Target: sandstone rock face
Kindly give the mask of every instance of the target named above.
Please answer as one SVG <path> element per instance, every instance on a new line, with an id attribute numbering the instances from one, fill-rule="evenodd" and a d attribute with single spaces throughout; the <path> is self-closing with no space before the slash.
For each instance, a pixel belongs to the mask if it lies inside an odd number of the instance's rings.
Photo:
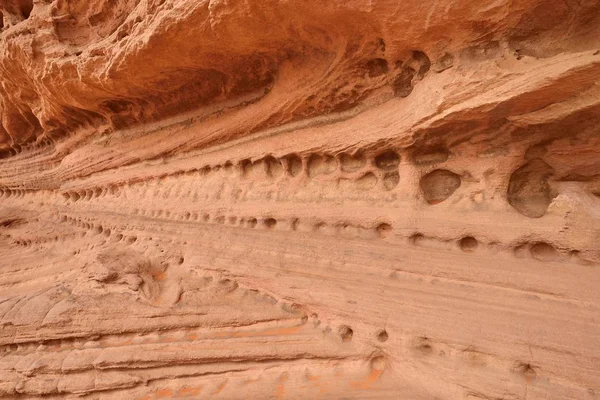
<path id="1" fill-rule="evenodd" d="M 0 397 L 20 399 L 48 398 L 133 399 L 196 398 L 247 399 L 600 399 L 600 3 L 596 0 L 437 0 L 433 1 L 323 0 L 1 0 L 0 11 Z"/>

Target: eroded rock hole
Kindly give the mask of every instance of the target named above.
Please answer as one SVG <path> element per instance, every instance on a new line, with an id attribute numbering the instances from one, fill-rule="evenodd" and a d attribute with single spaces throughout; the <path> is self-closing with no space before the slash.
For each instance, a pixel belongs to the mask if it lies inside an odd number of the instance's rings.
<path id="1" fill-rule="evenodd" d="M 396 77 L 392 84 L 392 87 L 396 96 L 403 98 L 408 97 L 413 89 L 412 81 L 417 71 L 409 67 L 407 67 L 402 69 L 401 73 Z"/>
<path id="2" fill-rule="evenodd" d="M 411 245 L 413 245 L 417 246 L 421 244 L 424 241 L 425 237 L 423 234 L 419 233 L 415 233 L 411 235 L 408 240 Z"/>
<path id="3" fill-rule="evenodd" d="M 432 205 L 441 203 L 450 197 L 461 185 L 461 179 L 459 175 L 447 170 L 438 169 L 422 177 L 420 181 L 420 187 L 427 203 Z"/>
<path id="4" fill-rule="evenodd" d="M 419 149 L 414 151 L 412 155 L 413 161 L 416 165 L 430 165 L 435 164 L 442 163 L 448 160 L 449 156 L 449 152 L 444 148 L 435 148 L 433 149 Z"/>
<path id="5" fill-rule="evenodd" d="M 229 174 L 229 173 L 233 172 L 234 167 L 232 162 L 228 160 L 224 165 L 223 168 L 225 172 Z"/>
<path id="6" fill-rule="evenodd" d="M 388 63 L 385 59 L 379 58 L 374 59 L 370 60 L 365 64 L 365 68 L 370 78 L 371 77 L 375 77 L 383 75 L 388 72 Z"/>
<path id="7" fill-rule="evenodd" d="M 351 155 L 343 153 L 339 157 L 342 172 L 355 172 L 361 169 L 366 166 L 366 158 L 361 154 Z"/>
<path id="8" fill-rule="evenodd" d="M 558 252 L 554 246 L 548 243 L 544 242 L 538 242 L 531 245 L 529 250 L 532 257 L 540 261 L 552 261 L 556 260 L 560 256 Z"/>
<path id="9" fill-rule="evenodd" d="M 297 218 L 293 218 L 290 222 L 290 228 L 292 231 L 296 231 L 298 229 L 299 223 L 299 219 Z"/>
<path id="10" fill-rule="evenodd" d="M 267 172 L 267 173 L 270 177 L 275 179 L 279 177 L 283 174 L 283 166 L 281 163 L 281 161 L 271 156 L 268 156 L 264 158 L 265 165 Z"/>
<path id="11" fill-rule="evenodd" d="M 287 156 L 287 171 L 290 176 L 295 177 L 301 174 L 303 170 L 303 167 L 302 160 L 298 155 L 292 154 L 294 155 Z"/>
<path id="12" fill-rule="evenodd" d="M 209 166 L 205 166 L 201 168 L 198 172 L 200 176 L 205 176 L 209 174 L 212 170 L 213 169 Z M 244 162 L 250 162 L 247 160 L 245 160 L 240 163 L 241 166 L 245 165 L 244 164 Z"/>
<path id="13" fill-rule="evenodd" d="M 477 248 L 479 244 L 478 240 L 471 236 L 467 236 L 460 239 L 459 244 L 460 249 L 465 252 L 474 252 Z"/>
<path id="14" fill-rule="evenodd" d="M 400 73 L 396 77 L 392 83 L 392 87 L 396 95 L 403 98 L 408 96 L 412 91 L 416 80 L 422 79 L 429 70 L 431 66 L 430 58 L 424 53 L 420 51 L 413 51 L 412 55 L 408 61 L 404 63 L 400 61 L 395 64 L 400 69 Z"/>
<path id="15" fill-rule="evenodd" d="M 33 1 L 34 0 L 20 0 L 19 3 L 19 7 L 22 15 L 24 19 L 28 19 L 30 16 L 34 6 Z"/>
<path id="16" fill-rule="evenodd" d="M 263 221 L 265 228 L 270 229 L 274 229 L 277 224 L 277 221 L 273 218 L 268 218 Z"/>
<path id="17" fill-rule="evenodd" d="M 399 165 L 400 161 L 400 156 L 394 151 L 390 150 L 380 154 L 375 157 L 375 165 L 380 169 L 386 171 L 392 171 L 397 169 Z"/>
<path id="18" fill-rule="evenodd" d="M 332 156 L 326 155 L 322 155 L 314 154 L 310 156 L 307 166 L 308 175 L 312 177 L 319 175 L 325 174 L 329 174 L 333 173 L 336 169 L 337 165 L 336 160 Z"/>
<path id="19" fill-rule="evenodd" d="M 433 353 L 433 349 L 432 344 L 429 338 L 425 337 L 418 337 L 413 340 L 413 345 L 414 349 L 424 354 L 429 354 Z"/>
<path id="20" fill-rule="evenodd" d="M 437 73 L 439 73 L 447 69 L 451 68 L 454 64 L 454 57 L 453 55 L 449 53 L 445 53 L 433 66 L 433 71 Z"/>
<path id="21" fill-rule="evenodd" d="M 341 325 L 338 331 L 338 332 L 343 342 L 348 342 L 352 340 L 353 335 L 353 331 L 350 326 L 346 325 Z"/>
<path id="22" fill-rule="evenodd" d="M 385 238 L 390 236 L 392 231 L 392 228 L 390 224 L 385 223 L 381 223 L 376 227 L 376 231 L 379 237 L 381 238 Z"/>
<path id="23" fill-rule="evenodd" d="M 362 190 L 369 190 L 375 187 L 377 183 L 377 177 L 372 172 L 368 172 L 356 180 L 356 184 L 359 189 Z"/>
<path id="24" fill-rule="evenodd" d="M 389 338 L 389 336 L 386 330 L 385 329 L 381 329 L 383 330 L 378 331 L 377 336 L 377 340 L 380 342 L 386 342 Z"/>
<path id="25" fill-rule="evenodd" d="M 411 66 L 415 65 L 415 70 L 417 70 L 417 74 L 421 80 L 429 70 L 431 66 L 431 62 L 428 56 L 424 52 L 420 51 L 413 51 L 412 54 Z"/>
<path id="26" fill-rule="evenodd" d="M 385 174 L 383 180 L 383 185 L 385 190 L 389 191 L 395 188 L 399 183 L 399 178 L 400 178 L 399 174 L 396 170 L 395 172 L 390 172 Z"/>
<path id="27" fill-rule="evenodd" d="M 319 232 L 323 234 L 326 234 L 328 229 L 328 225 L 324 222 L 320 222 L 316 224 L 315 223 L 314 230 L 317 232 Z"/>
<path id="28" fill-rule="evenodd" d="M 253 162 L 243 162 L 243 175 L 246 177 L 256 179 L 263 179 L 267 174 L 267 165 L 265 160 L 261 159 Z"/>
<path id="29" fill-rule="evenodd" d="M 529 162 L 518 169 L 511 175 L 508 186 L 507 197 L 508 202 L 520 213 L 531 218 L 540 218 L 545 214 L 550 204 L 556 195 L 548 183 L 548 178 L 552 176 L 555 171 L 550 166 L 540 159 L 534 159 Z"/>

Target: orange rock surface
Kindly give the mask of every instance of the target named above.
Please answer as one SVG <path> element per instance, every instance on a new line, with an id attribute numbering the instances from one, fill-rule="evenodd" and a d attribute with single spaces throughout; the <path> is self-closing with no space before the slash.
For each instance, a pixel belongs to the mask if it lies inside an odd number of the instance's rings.
<path id="1" fill-rule="evenodd" d="M 471 400 L 600 399 L 600 3 L 596 0 L 435 0 L 429 1 L 344 0 L 0 0 L 0 398 L 171 399 L 466 399 Z"/>

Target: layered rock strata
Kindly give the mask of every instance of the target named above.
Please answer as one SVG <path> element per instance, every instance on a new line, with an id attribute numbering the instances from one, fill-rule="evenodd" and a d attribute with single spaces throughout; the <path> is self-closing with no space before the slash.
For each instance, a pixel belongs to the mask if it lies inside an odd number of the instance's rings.
<path id="1" fill-rule="evenodd" d="M 448 1 L 332 1 L 46 0 L 3 0 L 0 7 L 0 398 L 39 398 L 142 399 L 181 398 L 524 399 L 597 399 L 600 395 L 600 5 L 596 0 Z"/>

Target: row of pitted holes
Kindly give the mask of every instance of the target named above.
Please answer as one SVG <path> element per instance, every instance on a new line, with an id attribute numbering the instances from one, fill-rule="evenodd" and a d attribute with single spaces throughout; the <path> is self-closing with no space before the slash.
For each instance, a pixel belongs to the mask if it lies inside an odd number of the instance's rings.
<path id="1" fill-rule="evenodd" d="M 213 222 L 224 225 L 227 221 L 230 225 L 236 225 L 245 226 L 249 228 L 255 228 L 259 225 L 268 230 L 273 230 L 277 225 L 277 220 L 271 217 L 259 219 L 253 217 L 246 219 L 239 219 L 233 216 L 227 217 L 221 215 L 215 217 Z M 551 261 L 557 258 L 559 255 L 555 247 L 547 242 L 536 242 L 534 243 L 521 245 L 516 247 L 515 251 L 525 248 L 528 250 L 532 258 L 542 261 Z M 100 225 L 96 225 L 63 215 L 61 219 L 62 222 L 69 222 L 81 228 L 92 230 L 97 234 L 103 234 L 107 237 L 111 237 L 112 231 L 108 228 L 104 228 Z M 480 243 L 472 236 L 465 236 L 457 241 L 458 247 L 463 251 L 469 253 L 476 251 Z M 386 223 L 382 223 L 375 227 L 375 231 L 379 237 L 384 238 L 388 236 L 391 232 L 391 226 Z M 409 238 L 412 244 L 417 244 L 424 236 L 420 234 L 414 234 Z M 28 246 L 32 244 L 32 240 L 16 240 L 15 243 L 19 245 Z M 134 236 L 127 236 L 125 239 L 128 244 L 134 243 L 138 238 Z M 314 225 L 314 231 L 322 230 L 324 223 L 320 222 Z M 186 213 L 187 220 L 191 217 L 198 219 L 201 217 L 196 213 Z M 291 230 L 295 230 L 299 220 L 295 219 L 290 222 Z M 210 222 L 210 214 L 206 213 L 202 215 L 203 222 Z M 123 240 L 124 235 L 118 234 L 114 236 L 117 241 Z M 56 236 L 53 240 L 58 241 L 60 237 Z M 342 228 L 346 225 L 340 224 L 339 227 Z"/>
<path id="2" fill-rule="evenodd" d="M 351 341 L 354 334 L 353 329 L 348 325 L 341 325 L 338 329 L 338 333 L 340 337 L 343 342 L 347 342 Z M 389 338 L 388 332 L 384 329 L 379 329 L 375 334 L 376 339 L 380 342 L 386 342 Z"/>
<path id="3" fill-rule="evenodd" d="M 519 244 L 512 249 L 517 254 L 523 251 L 526 251 L 533 258 L 539 261 L 554 261 L 560 258 L 560 254 L 556 247 L 548 242 L 540 241 L 535 241 L 535 242 Z M 469 253 L 476 251 L 479 246 L 479 242 L 474 236 L 465 236 L 460 239 L 457 242 L 458 247 L 463 251 Z M 411 243 L 416 245 L 424 236 L 418 233 L 411 236 L 409 239 Z M 571 251 L 571 255 L 577 255 L 580 253 L 576 250 Z"/>
<path id="4" fill-rule="evenodd" d="M 34 243 L 39 245 L 40 244 L 44 243 L 53 242 L 51 241 L 57 242 L 61 240 L 65 240 L 69 238 L 74 238 L 78 235 L 74 234 L 66 234 L 61 237 L 59 236 L 55 236 L 52 238 L 43 239 L 39 239 L 35 240 L 35 242 L 29 239 L 19 239 L 13 240 L 14 243 L 21 246 L 28 247 L 32 246 Z"/>
<path id="5" fill-rule="evenodd" d="M 224 225 L 226 223 L 230 225 L 251 228 L 255 228 L 260 226 L 268 230 L 274 230 L 278 224 L 277 218 L 269 217 L 257 218 L 253 217 L 247 218 L 239 218 L 235 216 L 216 215 L 211 221 L 211 215 L 208 213 L 201 214 L 188 212 L 184 214 L 178 214 L 179 219 L 192 220 L 201 220 L 206 223 L 211 222 Z M 378 236 L 384 238 L 390 234 L 392 227 L 386 223 L 379 223 L 374 229 Z M 294 218 L 289 220 L 289 226 L 292 231 L 298 230 L 299 219 Z M 323 222 L 318 222 L 313 225 L 313 231 L 322 231 L 328 225 Z M 344 224 L 337 224 L 333 226 L 340 229 L 351 227 L 359 228 L 346 223 Z M 152 215 L 158 217 L 162 216 L 163 211 L 161 210 Z M 171 217 L 170 211 L 165 211 L 165 217 Z M 368 230 L 367 227 L 362 229 Z"/>
<path id="6" fill-rule="evenodd" d="M 555 256 L 556 250 L 553 246 L 545 242 L 539 242 L 528 245 L 528 247 L 530 252 L 534 258 L 545 257 L 549 260 Z M 476 250 L 478 246 L 478 242 L 473 236 L 465 236 L 458 241 L 458 245 L 460 249 L 466 252 L 472 252 Z M 348 325 L 341 325 L 338 330 L 339 335 L 343 342 L 347 342 L 351 341 L 354 333 L 352 328 Z M 388 332 L 384 329 L 381 329 L 376 332 L 376 337 L 379 342 L 384 342 L 388 340 L 389 336 Z"/>
<path id="7" fill-rule="evenodd" d="M 239 218 L 235 216 L 216 215 L 212 220 L 213 223 L 254 228 L 260 226 L 267 230 L 271 230 L 275 229 L 278 223 L 277 219 L 270 217 L 266 217 L 258 219 L 254 217 L 247 218 Z M 528 250 L 533 258 L 543 261 L 550 261 L 558 256 L 558 254 L 554 246 L 545 242 L 536 242 L 527 245 Z M 469 253 L 476 251 L 479 246 L 478 240 L 472 236 L 465 236 L 458 240 L 458 247 L 463 251 Z M 95 226 L 89 223 L 85 223 L 63 215 L 63 221 L 69 219 L 73 221 L 78 221 L 80 227 L 92 230 L 98 234 L 104 233 L 105 236 L 111 237 L 111 229 L 104 229 L 101 225 Z M 179 219 L 194 220 L 201 220 L 206 223 L 211 222 L 211 215 L 208 213 L 201 214 L 188 212 L 184 214 L 179 214 Z M 387 238 L 390 234 L 392 229 L 391 225 L 384 223 L 380 223 L 374 229 L 377 235 L 382 238 Z M 414 234 L 409 239 L 412 244 L 417 244 L 424 236 L 420 234 Z M 322 231 L 327 225 L 322 222 L 318 222 L 313 225 L 314 231 Z M 290 220 L 290 230 L 296 230 L 299 222 L 298 218 Z M 132 236 L 127 238 L 127 243 L 132 243 L 136 241 L 136 237 Z M 347 224 L 338 224 L 334 226 L 341 229 L 351 225 Z M 116 239 L 121 240 L 124 235 L 118 234 Z M 170 217 L 170 212 L 165 210 L 165 216 Z M 157 212 L 156 216 L 162 216 L 162 210 Z M 516 248 L 521 248 L 526 245 L 521 245 Z"/>
<path id="8" fill-rule="evenodd" d="M 277 219 L 270 217 L 266 217 L 261 219 L 253 218 L 246 219 L 242 218 L 238 220 L 235 216 L 225 216 L 219 215 L 214 217 L 213 222 L 220 224 L 226 224 L 244 226 L 251 228 L 258 226 L 260 221 L 262 226 L 267 229 L 274 229 L 277 224 Z M 520 249 L 526 246 L 533 258 L 542 261 L 551 261 L 559 256 L 555 247 L 548 243 L 540 241 L 526 245 L 520 245 L 514 250 Z M 460 249 L 466 252 L 474 252 L 480 244 L 473 236 L 465 236 L 458 241 L 458 245 Z M 380 237 L 387 237 L 392 227 L 384 223 L 377 226 L 375 230 Z M 179 219 L 190 219 L 199 220 L 200 216 L 196 213 L 188 213 L 178 215 Z M 94 191 L 90 190 L 86 191 L 86 198 L 90 198 L 93 196 L 98 196 L 106 192 L 98 188 Z M 320 221 L 313 226 L 316 231 L 321 230 L 327 225 Z M 418 233 L 410 237 L 411 242 L 416 244 L 419 238 L 424 237 Z M 202 221 L 206 222 L 210 222 L 211 218 L 210 214 L 206 213 L 202 215 Z M 298 219 L 293 219 L 290 223 L 291 230 L 296 230 Z M 16 192 L 21 196 L 25 193 L 24 189 Z M 155 213 L 157 217 L 162 216 L 162 210 Z M 165 216 L 170 217 L 171 213 L 165 210 Z M 340 224 L 339 227 L 351 226 L 348 224 Z M 76 192 L 75 196 L 81 197 Z M 110 189 L 114 190 L 115 186 Z"/>
<path id="9" fill-rule="evenodd" d="M 0 197 L 4 197 L 8 198 L 12 196 L 16 197 L 18 198 L 23 197 L 27 194 L 35 191 L 24 189 L 13 189 L 3 188 L 5 189 L 0 189 Z"/>
<path id="10" fill-rule="evenodd" d="M 258 219 L 254 217 L 248 218 L 239 218 L 235 216 L 216 215 L 212 220 L 213 223 L 252 228 L 260 226 L 268 230 L 274 230 L 278 223 L 277 219 L 270 217 L 266 217 Z M 544 242 L 536 242 L 529 245 L 528 248 L 533 258 L 540 260 L 550 260 L 557 252 L 555 248 L 551 244 Z M 463 251 L 469 253 L 476 251 L 479 246 L 479 241 L 472 236 L 465 236 L 457 241 L 458 247 Z M 192 220 L 201 220 L 206 223 L 211 223 L 211 215 L 207 213 L 200 214 L 187 212 L 184 214 L 178 214 L 179 219 Z M 392 228 L 390 224 L 384 223 L 380 223 L 374 229 L 377 235 L 381 238 L 386 238 L 391 234 Z M 413 244 L 418 244 L 419 240 L 425 237 L 418 233 L 410 236 L 409 241 Z M 318 222 L 313 225 L 313 231 L 322 231 L 328 226 L 323 222 Z M 299 223 L 299 219 L 290 219 L 290 230 L 295 231 Z M 356 227 L 346 223 L 341 223 L 332 226 L 342 231 L 345 227 Z M 157 217 L 162 216 L 162 210 L 156 212 Z M 170 217 L 171 213 L 165 210 L 165 216 Z"/>
<path id="11" fill-rule="evenodd" d="M 533 378 L 537 375 L 535 366 L 527 362 L 517 361 L 513 366 L 513 372 L 524 375 L 529 379 Z M 433 351 L 431 341 L 428 337 L 421 336 L 413 339 L 412 342 L 413 348 L 425 354 L 431 354 Z M 341 325 L 338 330 L 338 332 L 343 342 L 348 342 L 352 340 L 353 335 L 353 331 L 351 327 L 347 325 Z M 379 329 L 375 335 L 376 339 L 380 342 L 385 342 L 389 339 L 389 335 L 385 329 Z M 373 361 L 383 358 L 381 356 L 373 358 Z M 383 360 L 379 360 L 380 364 L 385 362 Z"/>
<path id="12" fill-rule="evenodd" d="M 354 172 L 367 166 L 367 157 L 360 152 L 353 156 L 345 153 L 340 154 L 336 157 L 325 154 L 309 154 L 305 158 L 293 153 L 280 158 L 276 158 L 270 155 L 254 161 L 247 159 L 242 160 L 237 164 L 236 169 L 240 171 L 243 177 L 247 176 L 252 169 L 256 168 L 260 169 L 265 173 L 267 177 L 274 178 L 281 174 L 284 170 L 289 177 L 296 177 L 306 170 L 308 175 L 327 174 L 339 169 L 344 170 L 344 165 L 349 169 L 345 172 Z M 394 170 L 399 164 L 399 155 L 394 151 L 390 150 L 386 150 L 375 156 L 372 160 L 373 165 L 379 169 L 386 171 Z M 211 172 L 216 172 L 222 169 L 231 173 L 234 169 L 234 165 L 231 161 L 227 161 L 223 165 L 205 166 L 199 169 L 188 171 L 182 173 L 192 173 L 196 172 L 203 176 L 207 175 Z M 318 170 L 322 168 L 323 172 L 315 171 L 311 174 L 310 169 Z M 348 162 L 359 162 L 353 166 L 347 164 Z"/>
<path id="13" fill-rule="evenodd" d="M 291 154 L 277 159 L 269 155 L 253 162 L 247 159 L 243 160 L 238 163 L 239 170 L 242 171 L 242 176 L 247 176 L 249 168 L 253 167 L 262 166 L 267 177 L 274 177 L 274 170 L 285 170 L 290 177 L 297 177 L 313 163 L 323 162 L 330 163 L 336 169 L 340 167 L 344 158 L 354 158 L 347 154 L 343 153 L 338 156 L 336 161 L 332 156 L 325 155 L 311 154 L 306 158 L 302 158 L 296 154 Z M 88 190 L 64 192 L 63 197 L 67 200 L 77 201 L 81 199 L 88 200 L 105 195 L 108 193 L 117 194 L 122 187 L 136 182 L 115 184 L 105 188 L 87 189 Z M 154 179 L 163 180 L 169 177 L 175 177 L 183 175 L 196 175 L 205 176 L 212 172 L 216 172 L 222 169 L 225 171 L 233 171 L 234 165 L 230 160 L 225 163 L 213 166 L 208 165 L 201 168 L 184 171 L 180 171 L 170 174 L 163 175 Z M 372 160 L 376 167 L 388 173 L 396 168 L 400 158 L 396 152 L 388 150 L 381 153 Z M 333 169 L 322 173 L 327 174 L 333 172 Z M 335 165 L 331 162 L 335 161 Z"/>
<path id="14" fill-rule="evenodd" d="M 65 200 L 71 200 L 75 202 L 81 199 L 85 200 L 89 200 L 93 198 L 98 197 L 107 193 L 109 189 L 96 188 L 95 190 L 87 190 L 79 192 L 74 191 L 70 192 L 66 192 L 62 194 Z M 112 193 L 115 190 L 113 186 Z"/>
<path id="15" fill-rule="evenodd" d="M 289 176 L 295 177 L 305 170 L 310 170 L 306 172 L 311 176 L 323 174 L 327 175 L 338 169 L 348 172 L 355 172 L 367 166 L 367 159 L 363 154 L 351 155 L 344 153 L 334 157 L 327 155 L 312 154 L 305 158 L 292 154 L 276 159 L 270 155 L 253 162 L 247 159 L 240 161 L 238 165 L 243 176 L 248 176 L 248 168 L 256 168 L 259 163 L 266 177 L 274 178 L 274 170 L 286 170 Z M 398 153 L 392 150 L 388 150 L 380 153 L 371 160 L 373 165 L 383 173 L 384 188 L 391 191 L 398 183 L 398 168 L 400 159 Z M 70 200 L 74 202 L 81 200 L 90 200 L 110 193 L 118 196 L 123 187 L 127 185 L 133 185 L 139 181 L 127 183 L 112 184 L 108 187 L 75 191 L 63 192 L 62 195 L 66 201 Z M 233 170 L 233 164 L 228 160 L 224 165 L 206 166 L 200 169 L 181 171 L 171 174 L 166 174 L 154 179 L 161 181 L 171 176 L 191 175 L 198 174 L 206 177 L 211 171 L 226 170 Z M 15 190 L 3 189 L 0 194 L 8 197 L 15 193 L 19 198 L 32 191 L 20 189 Z M 314 168 L 314 173 L 310 172 L 312 164 L 322 166 Z M 366 177 L 373 172 L 368 172 L 357 179 L 359 180 Z M 348 164 L 360 160 L 359 164 Z M 448 172 L 443 170 L 433 172 Z"/>
<path id="16" fill-rule="evenodd" d="M 63 215 L 61 218 L 61 222 L 69 222 L 74 225 L 78 227 L 92 231 L 98 235 L 102 234 L 108 238 L 112 236 L 112 232 L 110 228 L 106 228 L 101 225 L 95 225 L 88 222 L 84 222 L 78 219 L 70 217 Z M 124 239 L 127 244 L 134 244 L 137 240 L 137 236 L 125 236 L 119 233 L 113 236 L 117 241 L 121 241 Z"/>

